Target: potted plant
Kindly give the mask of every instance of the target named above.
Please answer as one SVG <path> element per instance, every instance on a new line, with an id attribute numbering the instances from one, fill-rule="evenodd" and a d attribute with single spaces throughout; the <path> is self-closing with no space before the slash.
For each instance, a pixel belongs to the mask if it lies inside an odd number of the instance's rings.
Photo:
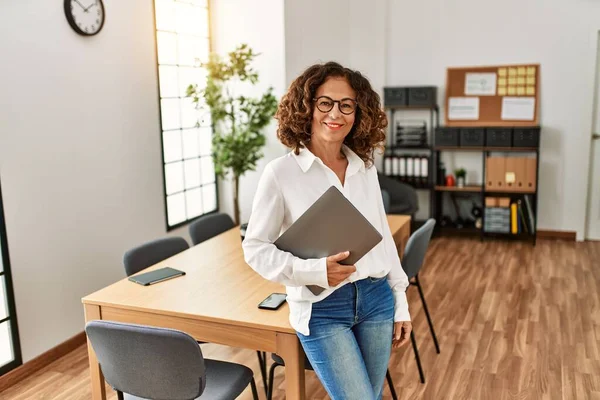
<path id="1" fill-rule="evenodd" d="M 215 54 L 211 54 L 208 62 L 201 65 L 208 71 L 206 88 L 201 88 L 196 84 L 191 84 L 187 89 L 187 96 L 192 98 L 197 109 L 209 108 L 213 127 L 212 154 L 216 174 L 220 179 L 232 174 L 234 205 L 234 218 L 236 225 L 240 224 L 239 185 L 240 178 L 247 172 L 255 170 L 257 163 L 263 156 L 262 152 L 266 139 L 262 131 L 271 121 L 277 109 L 277 100 L 271 87 L 259 97 L 255 98 L 235 94 L 236 86 L 244 83 L 257 84 L 259 75 L 250 65 L 259 54 L 255 53 L 245 44 L 241 44 L 224 59 Z"/>
<path id="2" fill-rule="evenodd" d="M 464 168 L 460 168 L 460 169 L 455 170 L 455 172 L 457 187 L 461 187 L 461 188 L 465 186 L 466 176 L 466 171 Z"/>

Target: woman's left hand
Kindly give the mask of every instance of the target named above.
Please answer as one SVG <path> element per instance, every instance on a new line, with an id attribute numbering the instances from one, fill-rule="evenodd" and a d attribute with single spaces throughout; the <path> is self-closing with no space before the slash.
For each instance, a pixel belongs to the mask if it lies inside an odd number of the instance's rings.
<path id="1" fill-rule="evenodd" d="M 394 330 L 392 342 L 392 347 L 395 349 L 400 347 L 407 343 L 409 339 L 412 329 L 412 325 L 410 321 L 401 321 L 394 323 Z"/>

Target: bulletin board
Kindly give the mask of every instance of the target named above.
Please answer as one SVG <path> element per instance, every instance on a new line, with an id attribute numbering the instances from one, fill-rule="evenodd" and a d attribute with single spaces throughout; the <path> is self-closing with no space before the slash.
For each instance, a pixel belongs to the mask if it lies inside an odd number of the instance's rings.
<path id="1" fill-rule="evenodd" d="M 521 65 L 506 65 L 483 67 L 464 67 L 447 69 L 445 106 L 445 126 L 539 126 L 540 72 L 540 64 L 523 64 Z"/>

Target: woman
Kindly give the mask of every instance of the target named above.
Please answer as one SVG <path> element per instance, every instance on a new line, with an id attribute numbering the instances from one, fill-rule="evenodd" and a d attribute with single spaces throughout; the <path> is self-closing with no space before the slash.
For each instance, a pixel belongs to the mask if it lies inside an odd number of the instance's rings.
<path id="1" fill-rule="evenodd" d="M 276 116 L 279 121 L 278 137 L 292 152 L 271 162 L 266 166 L 258 186 L 243 246 L 247 263 L 265 278 L 286 285 L 291 325 L 296 330 L 305 352 L 320 380 L 333 400 L 367 400 L 380 398 L 392 347 L 399 347 L 407 342 L 412 328 L 405 293 L 409 281 L 400 264 L 397 252 L 387 221 L 373 158 L 374 149 L 382 147 L 385 139 L 386 115 L 381 109 L 379 98 L 364 76 L 333 62 L 310 67 L 293 82 L 280 104 Z M 348 256 L 347 252 L 320 259 L 301 259 L 277 249 L 272 243 L 301 216 L 331 185 L 335 185 L 383 236 L 383 240 L 352 267 L 338 264 Z M 312 293 L 306 285 L 317 285 L 328 289 L 318 295 Z"/>

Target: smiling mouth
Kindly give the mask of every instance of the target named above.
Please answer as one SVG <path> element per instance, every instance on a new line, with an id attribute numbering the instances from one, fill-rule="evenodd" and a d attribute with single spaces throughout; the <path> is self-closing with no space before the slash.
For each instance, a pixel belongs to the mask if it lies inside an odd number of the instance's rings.
<path id="1" fill-rule="evenodd" d="M 338 129 L 342 127 L 343 125 L 344 124 L 330 123 L 325 122 L 324 124 L 328 127 L 332 129 Z"/>

